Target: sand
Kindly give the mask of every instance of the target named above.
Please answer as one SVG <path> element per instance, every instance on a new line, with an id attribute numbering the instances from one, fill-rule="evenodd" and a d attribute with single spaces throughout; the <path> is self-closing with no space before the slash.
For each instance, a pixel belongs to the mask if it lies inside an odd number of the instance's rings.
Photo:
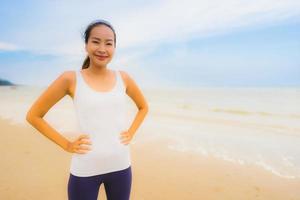
<path id="1" fill-rule="evenodd" d="M 239 200 L 266 199 L 277 200 L 300 199 L 300 179 L 287 179 L 279 177 L 257 166 L 249 166 L 236 164 L 218 159 L 213 157 L 207 157 L 192 153 L 180 152 L 168 149 L 166 145 L 172 141 L 164 139 L 152 139 L 146 142 L 141 140 L 136 139 L 134 144 L 130 144 L 132 161 L 132 167 L 133 179 L 131 193 L 131 200 L 197 200 L 201 199 L 212 200 Z M 69 176 L 69 170 L 71 154 L 65 151 L 30 126 L 18 125 L 11 125 L 9 120 L 0 119 L 1 141 L 0 149 L 2 153 L 0 169 L 0 199 L 7 200 L 33 200 L 37 199 L 50 200 L 63 200 L 67 199 L 67 184 Z M 106 200 L 103 183 L 100 188 L 98 199 Z"/>

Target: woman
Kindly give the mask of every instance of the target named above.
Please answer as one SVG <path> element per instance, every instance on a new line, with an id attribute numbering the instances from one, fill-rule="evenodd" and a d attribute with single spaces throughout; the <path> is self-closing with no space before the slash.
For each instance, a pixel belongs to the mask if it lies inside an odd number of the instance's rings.
<path id="1" fill-rule="evenodd" d="M 47 89 L 37 100 L 29 110 L 26 119 L 32 125 L 40 132 L 68 152 L 73 153 L 72 156 L 68 186 L 68 196 L 69 200 L 96 200 L 98 195 L 100 186 L 103 182 L 108 200 L 128 200 L 130 196 L 131 184 L 132 180 L 129 144 L 138 128 L 141 124 L 148 111 L 148 105 L 141 91 L 129 74 L 122 70 L 117 71 L 108 69 L 107 65 L 113 57 L 116 45 L 116 34 L 114 29 L 110 23 L 104 20 L 99 20 L 90 24 L 85 31 L 84 37 L 85 41 L 85 49 L 88 55 L 84 62 L 81 70 L 69 71 L 63 72 Z M 81 133 L 75 141 L 69 141 L 50 126 L 43 118 L 43 117 L 52 106 L 66 95 L 70 95 L 73 100 L 76 113 Z M 125 95 L 128 95 L 135 103 L 139 110 L 136 116 L 128 130 L 125 124 Z"/>

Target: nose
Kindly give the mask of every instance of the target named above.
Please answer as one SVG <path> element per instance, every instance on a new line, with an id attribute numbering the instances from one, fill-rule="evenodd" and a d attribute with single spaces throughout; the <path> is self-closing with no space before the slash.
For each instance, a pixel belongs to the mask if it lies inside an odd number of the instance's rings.
<path id="1" fill-rule="evenodd" d="M 105 53 L 105 45 L 102 44 L 101 43 L 97 49 L 98 52 Z"/>

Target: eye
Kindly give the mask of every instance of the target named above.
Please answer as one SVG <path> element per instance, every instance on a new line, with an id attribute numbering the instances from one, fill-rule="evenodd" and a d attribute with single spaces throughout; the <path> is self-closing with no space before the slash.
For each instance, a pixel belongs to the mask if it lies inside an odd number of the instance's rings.
<path id="1" fill-rule="evenodd" d="M 94 43 L 98 44 L 98 42 L 96 41 L 91 41 Z"/>
<path id="2" fill-rule="evenodd" d="M 107 43 L 109 45 L 113 45 L 111 43 Z"/>

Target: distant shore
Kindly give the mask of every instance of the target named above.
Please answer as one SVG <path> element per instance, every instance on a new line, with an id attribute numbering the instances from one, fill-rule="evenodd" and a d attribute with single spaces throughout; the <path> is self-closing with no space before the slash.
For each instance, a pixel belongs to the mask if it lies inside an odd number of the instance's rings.
<path id="1" fill-rule="evenodd" d="M 0 86 L 8 86 L 17 85 L 7 80 L 3 79 L 0 78 Z"/>

